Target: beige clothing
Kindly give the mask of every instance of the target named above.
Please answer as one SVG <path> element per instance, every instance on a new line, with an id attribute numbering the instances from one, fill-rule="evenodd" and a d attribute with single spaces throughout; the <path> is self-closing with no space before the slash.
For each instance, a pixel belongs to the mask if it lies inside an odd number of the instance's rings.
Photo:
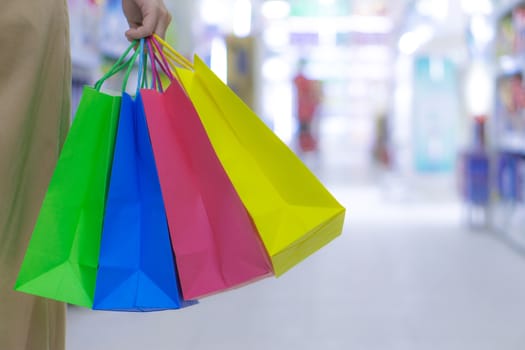
<path id="1" fill-rule="evenodd" d="M 70 69 L 68 21 L 66 0 L 0 0 L 0 350 L 63 350 L 65 345 L 65 305 L 13 291 L 14 283 L 44 195 L 69 124 L 71 75 Z"/>

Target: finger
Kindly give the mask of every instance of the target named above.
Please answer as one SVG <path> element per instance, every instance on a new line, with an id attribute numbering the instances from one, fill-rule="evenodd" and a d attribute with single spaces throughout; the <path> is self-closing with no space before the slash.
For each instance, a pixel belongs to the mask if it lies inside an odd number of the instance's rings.
<path id="1" fill-rule="evenodd" d="M 132 21 L 128 20 L 127 22 L 130 29 L 133 28 L 138 28 L 140 26 L 140 22 L 136 21 Z"/>
<path id="2" fill-rule="evenodd" d="M 172 20 L 171 16 L 168 12 L 164 12 L 160 17 L 156 27 L 154 32 L 162 38 L 165 38 L 166 32 L 168 27 Z"/>
<path id="3" fill-rule="evenodd" d="M 158 21 L 159 15 L 154 12 L 146 15 L 143 20 L 142 24 L 135 28 L 130 28 L 126 33 L 126 38 L 133 40 L 144 38 L 150 36 L 154 33 L 156 27 L 155 25 Z"/>
<path id="4" fill-rule="evenodd" d="M 132 22 L 128 21 L 129 28 L 125 33 L 125 35 L 128 41 L 130 41 L 130 42 L 134 40 L 129 34 L 128 32 L 132 29 L 135 29 L 139 27 L 139 24 L 135 23 L 137 22 Z"/>

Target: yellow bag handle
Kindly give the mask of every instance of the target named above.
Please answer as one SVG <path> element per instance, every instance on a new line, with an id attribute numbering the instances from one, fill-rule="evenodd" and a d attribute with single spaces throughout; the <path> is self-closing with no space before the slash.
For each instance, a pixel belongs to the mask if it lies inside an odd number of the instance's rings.
<path id="1" fill-rule="evenodd" d="M 193 72 L 193 64 L 187 59 L 170 46 L 170 45 L 157 35 L 155 33 L 154 36 L 149 39 L 153 42 L 151 46 L 156 56 L 159 56 L 163 61 L 168 63 L 168 68 L 174 79 L 181 83 L 182 81 L 178 71 L 175 67 L 178 65 Z"/>
<path id="2" fill-rule="evenodd" d="M 178 64 L 184 68 L 191 70 L 193 70 L 193 64 L 187 59 L 170 46 L 169 44 L 156 34 L 153 34 L 153 38 L 162 46 L 165 57 L 169 59 L 174 63 Z"/>

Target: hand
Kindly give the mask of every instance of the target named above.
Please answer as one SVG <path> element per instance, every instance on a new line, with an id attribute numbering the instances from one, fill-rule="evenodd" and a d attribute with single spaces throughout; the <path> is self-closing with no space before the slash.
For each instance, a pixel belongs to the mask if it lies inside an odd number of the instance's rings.
<path id="1" fill-rule="evenodd" d="M 162 0 L 122 0 L 122 9 L 130 27 L 125 34 L 130 41 L 147 37 L 155 33 L 160 36 L 164 37 L 168 26 L 172 19 Z"/>

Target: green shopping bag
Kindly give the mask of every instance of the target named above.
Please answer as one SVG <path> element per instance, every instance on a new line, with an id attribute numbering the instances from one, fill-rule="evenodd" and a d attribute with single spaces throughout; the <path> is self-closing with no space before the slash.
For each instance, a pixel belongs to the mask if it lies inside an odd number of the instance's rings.
<path id="1" fill-rule="evenodd" d="M 100 92 L 100 87 L 105 80 L 128 66 L 128 76 L 138 51 L 133 56 L 128 62 L 122 63 L 134 44 L 132 44 L 111 70 L 93 87 L 85 87 L 75 118 L 61 153 L 50 183 L 15 285 L 15 290 L 86 307 L 91 307 L 93 303 L 105 202 L 120 106 L 121 97 Z"/>

